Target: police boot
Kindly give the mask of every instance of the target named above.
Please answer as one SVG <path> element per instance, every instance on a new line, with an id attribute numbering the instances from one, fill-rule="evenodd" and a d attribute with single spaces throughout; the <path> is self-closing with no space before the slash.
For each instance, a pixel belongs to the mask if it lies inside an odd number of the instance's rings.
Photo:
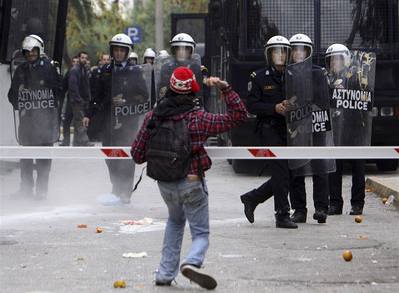
<path id="1" fill-rule="evenodd" d="M 291 217 L 291 220 L 295 223 L 306 223 L 307 215 L 307 211 L 305 210 L 295 210 L 295 211 Z"/>
<path id="2" fill-rule="evenodd" d="M 249 199 L 248 196 L 251 192 L 251 191 L 241 196 L 241 201 L 244 205 L 244 213 L 247 219 L 250 223 L 254 223 L 254 213 L 255 209 L 258 204 Z"/>
<path id="3" fill-rule="evenodd" d="M 363 211 L 363 207 L 362 206 L 358 206 L 354 205 L 354 207 L 353 205 L 350 211 L 350 215 L 362 215 Z"/>
<path id="4" fill-rule="evenodd" d="M 327 211 L 320 209 L 316 209 L 315 213 L 314 213 L 313 218 L 315 221 L 316 219 L 318 223 L 326 223 L 327 215 Z"/>
<path id="5" fill-rule="evenodd" d="M 342 215 L 342 205 L 341 207 L 333 205 L 330 205 L 328 211 L 328 215 Z"/>
<path id="6" fill-rule="evenodd" d="M 280 212 L 278 211 L 275 216 L 276 220 L 276 228 L 296 229 L 298 228 L 298 225 L 292 221 L 290 217 L 288 212 Z"/>

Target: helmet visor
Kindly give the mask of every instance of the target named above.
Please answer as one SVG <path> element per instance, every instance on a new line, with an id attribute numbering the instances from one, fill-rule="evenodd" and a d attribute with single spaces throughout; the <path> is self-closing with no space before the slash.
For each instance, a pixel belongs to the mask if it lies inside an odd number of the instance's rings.
<path id="1" fill-rule="evenodd" d="M 287 46 L 283 46 L 280 45 L 276 46 L 272 46 L 268 47 L 265 49 L 265 53 L 266 59 L 269 65 L 279 66 L 283 66 L 287 65 L 288 61 L 288 58 L 290 54 L 290 48 Z"/>
<path id="2" fill-rule="evenodd" d="M 291 54 L 291 63 L 295 63 L 302 62 L 306 59 L 310 57 L 311 53 L 311 49 L 309 46 L 303 45 L 292 45 Z"/>
<path id="3" fill-rule="evenodd" d="M 345 66 L 344 57 L 341 55 L 331 55 L 327 57 L 326 58 L 326 70 L 331 74 L 337 74 L 344 70 Z"/>
<path id="4" fill-rule="evenodd" d="M 192 50 L 192 48 L 188 46 L 179 46 L 177 47 L 172 47 L 172 52 L 175 56 L 178 61 L 183 61 L 187 60 L 191 58 Z"/>

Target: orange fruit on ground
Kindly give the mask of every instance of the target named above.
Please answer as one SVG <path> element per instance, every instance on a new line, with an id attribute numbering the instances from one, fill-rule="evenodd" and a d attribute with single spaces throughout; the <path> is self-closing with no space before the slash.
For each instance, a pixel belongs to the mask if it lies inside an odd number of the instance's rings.
<path id="1" fill-rule="evenodd" d="M 115 281 L 113 285 L 115 289 L 116 288 L 126 288 L 126 282 L 123 280 L 119 280 Z"/>
<path id="2" fill-rule="evenodd" d="M 361 223 L 363 221 L 363 217 L 361 216 L 356 216 L 355 219 L 356 224 L 357 223 Z"/>
<path id="3" fill-rule="evenodd" d="M 87 224 L 80 224 L 76 227 L 81 228 L 87 228 Z"/>
<path id="4" fill-rule="evenodd" d="M 344 260 L 348 262 L 352 260 L 353 256 L 351 252 L 352 251 L 346 250 L 345 250 L 342 255 L 344 259 Z"/>
<path id="5" fill-rule="evenodd" d="M 96 229 L 96 233 L 102 233 L 103 232 L 103 228 L 97 227 Z"/>

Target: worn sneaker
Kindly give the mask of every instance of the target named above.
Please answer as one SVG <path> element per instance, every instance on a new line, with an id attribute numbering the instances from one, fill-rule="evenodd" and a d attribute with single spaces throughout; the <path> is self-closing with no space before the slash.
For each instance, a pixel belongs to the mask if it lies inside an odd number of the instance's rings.
<path id="1" fill-rule="evenodd" d="M 200 272 L 200 269 L 193 265 L 187 264 L 183 264 L 180 269 L 182 274 L 191 281 L 206 289 L 211 290 L 215 289 L 217 287 L 217 283 L 215 279 L 211 276 Z"/>

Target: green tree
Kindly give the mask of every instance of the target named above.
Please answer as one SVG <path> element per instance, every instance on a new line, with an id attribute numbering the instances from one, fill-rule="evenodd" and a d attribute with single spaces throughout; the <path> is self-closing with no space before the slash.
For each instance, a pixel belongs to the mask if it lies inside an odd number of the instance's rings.
<path id="1" fill-rule="evenodd" d="M 66 37 L 66 47 L 64 61 L 69 64 L 72 56 L 82 50 L 87 51 L 91 59 L 93 66 L 102 52 L 109 52 L 108 43 L 111 37 L 116 34 L 124 31 L 128 23 L 121 13 L 121 5 L 117 2 L 113 2 L 111 6 L 106 5 L 107 0 L 97 0 L 96 2 L 98 9 L 98 13 L 94 8 L 92 0 L 84 0 L 78 1 L 74 0 L 69 3 L 68 11 Z"/>
<path id="2" fill-rule="evenodd" d="M 154 48 L 155 46 L 155 0 L 146 1 L 146 5 L 142 5 L 142 1 L 135 1 L 135 8 L 132 13 L 131 21 L 130 25 L 137 25 L 141 27 L 143 32 L 142 43 L 135 45 L 135 52 L 139 53 L 140 59 L 143 54 L 145 49 L 149 47 Z M 171 34 L 171 13 L 203 13 L 207 12 L 208 4 L 209 0 L 189 0 L 191 1 L 183 0 L 164 0 L 163 6 L 164 10 L 164 48 L 169 49 L 169 42 Z"/>
<path id="3" fill-rule="evenodd" d="M 71 57 L 82 50 L 87 51 L 92 61 L 93 66 L 101 53 L 109 51 L 108 43 L 111 37 L 118 33 L 124 32 L 127 26 L 137 25 L 141 27 L 143 32 L 143 36 L 142 43 L 135 45 L 135 50 L 141 58 L 145 49 L 149 47 L 155 48 L 155 0 L 141 1 L 143 0 L 136 0 L 133 11 L 128 11 L 123 2 L 113 1 L 111 5 L 106 5 L 111 1 L 107 0 L 70 0 L 68 10 L 66 36 L 64 55 L 64 59 L 65 63 L 70 64 Z M 164 0 L 164 47 L 168 50 L 171 30 L 171 13 L 201 13 L 207 11 L 208 0 Z"/>

